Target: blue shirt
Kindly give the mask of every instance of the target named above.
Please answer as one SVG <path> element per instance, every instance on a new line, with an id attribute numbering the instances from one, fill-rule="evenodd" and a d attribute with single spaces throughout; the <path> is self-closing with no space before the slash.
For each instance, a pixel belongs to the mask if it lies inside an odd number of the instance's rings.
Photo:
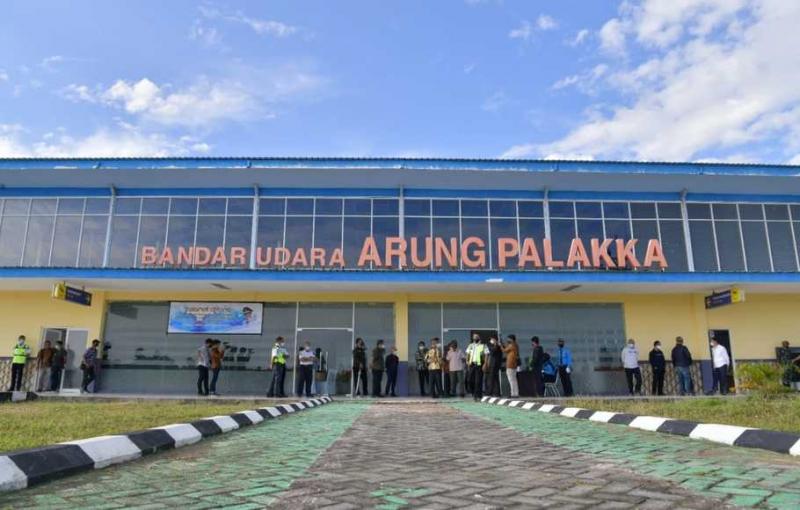
<path id="1" fill-rule="evenodd" d="M 568 347 L 564 346 L 565 347 L 559 347 L 558 360 L 558 367 L 571 367 L 572 363 L 572 356 L 571 352 Z"/>

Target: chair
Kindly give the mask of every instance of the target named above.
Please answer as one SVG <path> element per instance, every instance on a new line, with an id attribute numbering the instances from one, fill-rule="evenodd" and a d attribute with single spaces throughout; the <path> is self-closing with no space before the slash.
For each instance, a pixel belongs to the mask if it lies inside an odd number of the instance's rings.
<path id="1" fill-rule="evenodd" d="M 557 369 L 555 379 L 553 382 L 545 382 L 544 385 L 545 386 L 544 393 L 544 397 L 550 396 L 555 397 L 561 397 L 560 382 L 560 373 Z"/>

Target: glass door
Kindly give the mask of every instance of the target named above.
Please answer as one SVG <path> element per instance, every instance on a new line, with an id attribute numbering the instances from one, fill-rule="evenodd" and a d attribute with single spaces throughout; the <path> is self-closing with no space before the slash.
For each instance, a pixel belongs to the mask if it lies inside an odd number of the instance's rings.
<path id="1" fill-rule="evenodd" d="M 88 341 L 88 330 L 68 329 L 66 336 L 65 348 L 67 352 L 67 357 L 64 371 L 62 375 L 61 392 L 76 393 L 80 393 L 83 375 L 80 367 L 84 352 L 86 350 Z"/>
<path id="2" fill-rule="evenodd" d="M 44 347 L 45 342 L 50 342 L 51 348 L 56 348 L 58 341 L 63 343 L 66 335 L 66 329 L 60 328 L 43 328 L 42 337 L 39 344 L 39 351 Z M 40 368 L 37 363 L 35 388 L 38 392 L 40 389 L 49 390 L 50 388 L 50 382 L 49 378 L 51 370 Z"/>
<path id="3" fill-rule="evenodd" d="M 341 395 L 349 394 L 351 390 L 351 370 L 352 366 L 353 328 L 297 328 L 297 344 L 298 348 L 303 346 L 305 342 L 309 342 L 313 351 L 319 353 L 313 377 L 314 392 L 318 394 Z"/>

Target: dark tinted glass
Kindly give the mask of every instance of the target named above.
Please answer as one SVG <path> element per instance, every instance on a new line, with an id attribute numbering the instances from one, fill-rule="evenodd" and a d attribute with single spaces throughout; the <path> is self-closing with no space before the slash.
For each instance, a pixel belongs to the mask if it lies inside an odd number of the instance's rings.
<path id="1" fill-rule="evenodd" d="M 787 205 L 781 204 L 765 204 L 766 219 L 771 220 L 789 220 L 789 214 Z"/>
<path id="2" fill-rule="evenodd" d="M 712 207 L 713 214 L 715 219 L 720 220 L 734 220 L 738 219 L 736 205 L 734 204 L 713 204 Z"/>
<path id="3" fill-rule="evenodd" d="M 230 215 L 251 215 L 253 210 L 253 198 L 228 198 L 228 204 L 227 213 Z"/>
<path id="4" fill-rule="evenodd" d="M 399 204 L 397 199 L 373 199 L 373 215 L 397 215 L 399 211 Z"/>
<path id="5" fill-rule="evenodd" d="M 687 212 L 689 219 L 710 219 L 710 208 L 709 204 L 703 203 L 687 203 Z"/>
<path id="6" fill-rule="evenodd" d="M 59 200 L 58 209 L 58 214 L 79 214 L 83 212 L 84 203 L 84 199 L 63 198 Z M 8 210 L 10 205 L 11 200 L 7 200 L 6 205 L 6 210 Z M 164 210 L 166 210 L 166 199 L 163 199 L 164 203 Z"/>
<path id="7" fill-rule="evenodd" d="M 207 214 L 220 215 L 225 214 L 226 208 L 226 199 L 222 198 L 201 198 L 199 201 L 199 214 Z M 264 200 L 262 200 L 261 204 L 263 207 Z M 281 201 L 281 210 L 282 208 L 282 199 Z"/>
<path id="8" fill-rule="evenodd" d="M 664 219 L 681 219 L 681 207 L 679 203 L 658 203 L 658 210 L 659 218 Z"/>
<path id="9" fill-rule="evenodd" d="M 309 215 L 313 214 L 313 199 L 308 199 L 288 198 L 287 201 L 287 214 L 294 215 Z"/>
<path id="10" fill-rule="evenodd" d="M 459 200 L 433 200 L 432 211 L 434 216 L 458 216 L 460 211 L 459 206 Z"/>
<path id="11" fill-rule="evenodd" d="M 430 200 L 412 199 L 407 199 L 404 203 L 404 214 L 408 216 L 426 216 L 430 215 L 431 207 Z"/>
<path id="12" fill-rule="evenodd" d="M 267 215 L 280 215 L 284 214 L 285 210 L 285 199 L 281 198 L 266 198 L 260 200 L 260 214 Z"/>
<path id="13" fill-rule="evenodd" d="M 490 202 L 490 212 L 491 216 L 496 217 L 516 217 L 516 203 L 513 201 L 506 201 L 494 200 Z"/>
<path id="14" fill-rule="evenodd" d="M 371 201 L 368 199 L 345 199 L 345 209 L 344 207 L 345 214 L 352 215 L 371 215 Z"/>
<path id="15" fill-rule="evenodd" d="M 628 205 L 627 202 L 603 202 L 603 210 L 605 218 L 613 218 L 624 219 L 629 217 Z"/>
<path id="16" fill-rule="evenodd" d="M 551 218 L 570 218 L 574 217 L 574 210 L 572 202 L 549 202 L 549 212 Z"/>
<path id="17" fill-rule="evenodd" d="M 196 215 L 198 200 L 195 198 L 172 198 L 170 206 L 170 215 Z"/>
<path id="18" fill-rule="evenodd" d="M 761 204 L 739 204 L 739 208 L 740 216 L 742 220 L 759 220 L 763 219 L 763 212 Z"/>
<path id="19" fill-rule="evenodd" d="M 120 215 L 125 214 L 139 214 L 140 210 L 141 200 L 140 198 L 117 198 L 115 205 L 115 213 Z"/>
<path id="20" fill-rule="evenodd" d="M 518 203 L 519 217 L 543 217 L 543 203 L 535 201 L 520 201 Z"/>
<path id="21" fill-rule="evenodd" d="M 342 215 L 342 199 L 317 199 L 316 204 L 316 209 L 315 214 L 320 215 Z"/>
<path id="22" fill-rule="evenodd" d="M 575 205 L 577 217 L 582 218 L 601 218 L 601 204 L 598 202 L 576 202 Z"/>
<path id="23" fill-rule="evenodd" d="M 630 205 L 632 218 L 648 219 L 656 217 L 655 203 L 641 202 L 632 202 Z"/>
<path id="24" fill-rule="evenodd" d="M 166 214 L 168 209 L 168 202 L 169 202 L 167 198 L 142 198 L 142 214 Z"/>
<path id="25" fill-rule="evenodd" d="M 461 200 L 461 206 L 462 216 L 481 217 L 487 216 L 488 209 L 487 208 L 487 202 L 482 200 Z"/>

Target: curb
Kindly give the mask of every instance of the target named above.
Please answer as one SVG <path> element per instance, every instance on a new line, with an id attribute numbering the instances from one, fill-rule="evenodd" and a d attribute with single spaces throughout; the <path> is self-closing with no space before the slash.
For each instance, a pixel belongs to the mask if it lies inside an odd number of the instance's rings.
<path id="1" fill-rule="evenodd" d="M 187 423 L 167 425 L 125 434 L 105 436 L 66 442 L 32 449 L 9 452 L 0 456 L 0 492 L 22 489 L 33 485 L 83 472 L 133 460 L 145 455 L 193 444 L 205 438 L 229 432 L 281 416 L 324 405 L 332 401 L 329 396 L 243 411 L 229 415 L 216 416 Z"/>
<path id="2" fill-rule="evenodd" d="M 581 419 L 597 422 L 617 424 L 648 431 L 672 434 L 733 446 L 761 449 L 794 456 L 800 456 L 800 434 L 721 424 L 701 423 L 650 416 L 641 416 L 625 413 L 619 413 L 561 406 L 552 404 L 543 404 L 527 401 L 493 397 L 483 397 L 480 402 L 528 410 L 534 410 L 572 418 Z"/>

